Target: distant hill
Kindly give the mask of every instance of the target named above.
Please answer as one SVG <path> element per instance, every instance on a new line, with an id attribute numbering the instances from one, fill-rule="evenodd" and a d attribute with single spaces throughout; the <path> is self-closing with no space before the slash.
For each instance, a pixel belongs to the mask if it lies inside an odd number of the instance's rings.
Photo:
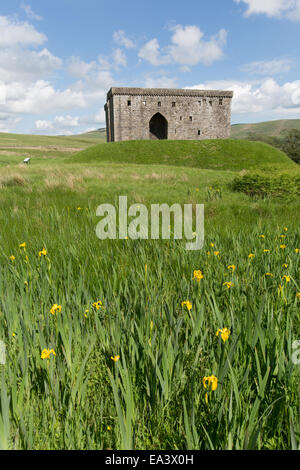
<path id="1" fill-rule="evenodd" d="M 286 132 L 292 129 L 296 129 L 300 130 L 300 119 L 294 119 L 296 120 L 289 119 L 291 120 L 281 120 L 269 121 L 251 124 L 236 124 L 231 126 L 231 138 L 238 139 L 246 139 L 249 133 L 260 135 L 276 137 L 281 138 L 286 134 Z"/>
<path id="2" fill-rule="evenodd" d="M 99 129 L 81 134 L 75 136 L 77 137 L 92 138 L 92 139 L 99 138 L 105 140 L 106 140 L 106 129 L 104 128 L 99 128 Z"/>

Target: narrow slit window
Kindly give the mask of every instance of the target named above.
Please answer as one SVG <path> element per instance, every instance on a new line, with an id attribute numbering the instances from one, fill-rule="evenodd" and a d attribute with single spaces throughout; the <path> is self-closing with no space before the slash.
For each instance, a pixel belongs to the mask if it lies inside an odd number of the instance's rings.
<path id="1" fill-rule="evenodd" d="M 176 107 L 176 102 L 172 102 L 172 106 L 173 108 Z"/>
<path id="2" fill-rule="evenodd" d="M 158 107 L 161 107 L 161 102 L 159 100 L 158 105 Z"/>
<path id="3" fill-rule="evenodd" d="M 221 98 L 219 98 L 219 105 L 223 105 L 223 99 Z"/>
<path id="4" fill-rule="evenodd" d="M 198 131 L 198 136 L 202 135 L 201 134 L 201 131 L 199 129 Z"/>
<path id="5" fill-rule="evenodd" d="M 182 121 L 182 116 L 180 116 L 180 121 Z"/>
<path id="6" fill-rule="evenodd" d="M 214 105 L 213 104 L 212 100 L 210 100 L 209 103 L 210 106 Z"/>
<path id="7" fill-rule="evenodd" d="M 189 118 L 190 121 L 193 121 L 193 117 L 191 115 Z"/>
<path id="8" fill-rule="evenodd" d="M 202 101 L 201 100 L 197 102 L 199 103 L 200 107 L 202 103 Z"/>
<path id="9" fill-rule="evenodd" d="M 128 100 L 127 102 L 128 106 L 131 106 L 131 100 Z"/>

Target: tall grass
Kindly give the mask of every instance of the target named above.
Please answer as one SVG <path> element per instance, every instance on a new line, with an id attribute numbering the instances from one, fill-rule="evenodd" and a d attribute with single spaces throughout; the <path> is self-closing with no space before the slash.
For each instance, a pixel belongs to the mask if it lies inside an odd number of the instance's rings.
<path id="1" fill-rule="evenodd" d="M 18 225 L 12 234 L 5 230 L 1 232 L 0 311 L 0 331 L 7 348 L 7 361 L 1 370 L 0 447 L 16 449 L 281 449 L 299 448 L 299 367 L 291 362 L 292 343 L 299 335 L 299 257 L 300 239 L 298 231 L 283 227 L 262 232 L 256 227 L 233 232 L 229 227 L 221 233 L 210 230 L 204 249 L 195 253 L 185 251 L 185 243 L 178 241 L 98 241 L 94 233 L 95 219 L 90 210 L 73 205 L 67 210 L 51 205 L 28 216 L 25 210 L 18 214 Z M 212 375 L 218 377 L 218 388 L 214 391 L 203 387 L 203 378 Z M 217 329 L 228 327 L 231 333 L 226 343 L 216 334 Z M 193 279 L 193 271 L 199 268 L 204 276 L 199 283 Z M 40 358 L 43 349 L 54 349 L 48 360 Z M 61 311 L 51 315 L 50 310 L 55 303 L 61 306 Z M 186 299 L 192 303 L 191 311 L 181 304 Z M 46 256 L 38 254 L 44 247 L 47 251 Z M 229 289 L 224 282 L 234 283 Z M 27 247 L 18 247 L 25 241 Z"/>

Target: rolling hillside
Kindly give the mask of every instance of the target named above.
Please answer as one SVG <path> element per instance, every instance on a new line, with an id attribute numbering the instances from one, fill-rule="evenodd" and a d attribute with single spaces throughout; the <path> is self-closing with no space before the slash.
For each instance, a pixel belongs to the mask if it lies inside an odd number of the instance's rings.
<path id="1" fill-rule="evenodd" d="M 235 139 L 246 139 L 249 133 L 259 134 L 261 135 L 279 137 L 279 138 L 284 136 L 286 132 L 292 129 L 296 129 L 300 130 L 300 119 L 296 119 L 294 120 L 282 120 L 268 121 L 259 123 L 249 124 L 236 124 L 231 126 L 231 137 Z"/>

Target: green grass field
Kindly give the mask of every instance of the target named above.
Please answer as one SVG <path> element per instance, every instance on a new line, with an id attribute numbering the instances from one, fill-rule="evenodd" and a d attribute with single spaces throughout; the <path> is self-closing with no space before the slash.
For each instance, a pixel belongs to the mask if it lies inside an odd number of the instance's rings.
<path id="1" fill-rule="evenodd" d="M 0 261 L 0 339 L 6 344 L 6 364 L 0 366 L 0 448 L 16 449 L 300 449 L 299 401 L 299 366 L 292 361 L 294 341 L 300 340 L 300 293 L 299 270 L 300 242 L 299 198 L 254 198 L 232 190 L 232 182 L 236 177 L 254 173 L 299 175 L 299 167 L 279 151 L 263 143 L 236 141 L 173 142 L 126 142 L 118 144 L 104 144 L 102 137 L 46 137 L 0 134 Z M 117 204 L 119 195 L 128 195 L 128 203 L 205 204 L 205 246 L 197 252 L 185 251 L 185 240 L 99 240 L 94 232 L 97 224 L 96 207 L 103 203 Z M 224 328 L 231 330 L 225 342 L 217 331 Z M 21 163 L 26 156 L 32 156 L 28 166 Z M 204 277 L 195 278 L 194 271 L 200 271 Z"/>

